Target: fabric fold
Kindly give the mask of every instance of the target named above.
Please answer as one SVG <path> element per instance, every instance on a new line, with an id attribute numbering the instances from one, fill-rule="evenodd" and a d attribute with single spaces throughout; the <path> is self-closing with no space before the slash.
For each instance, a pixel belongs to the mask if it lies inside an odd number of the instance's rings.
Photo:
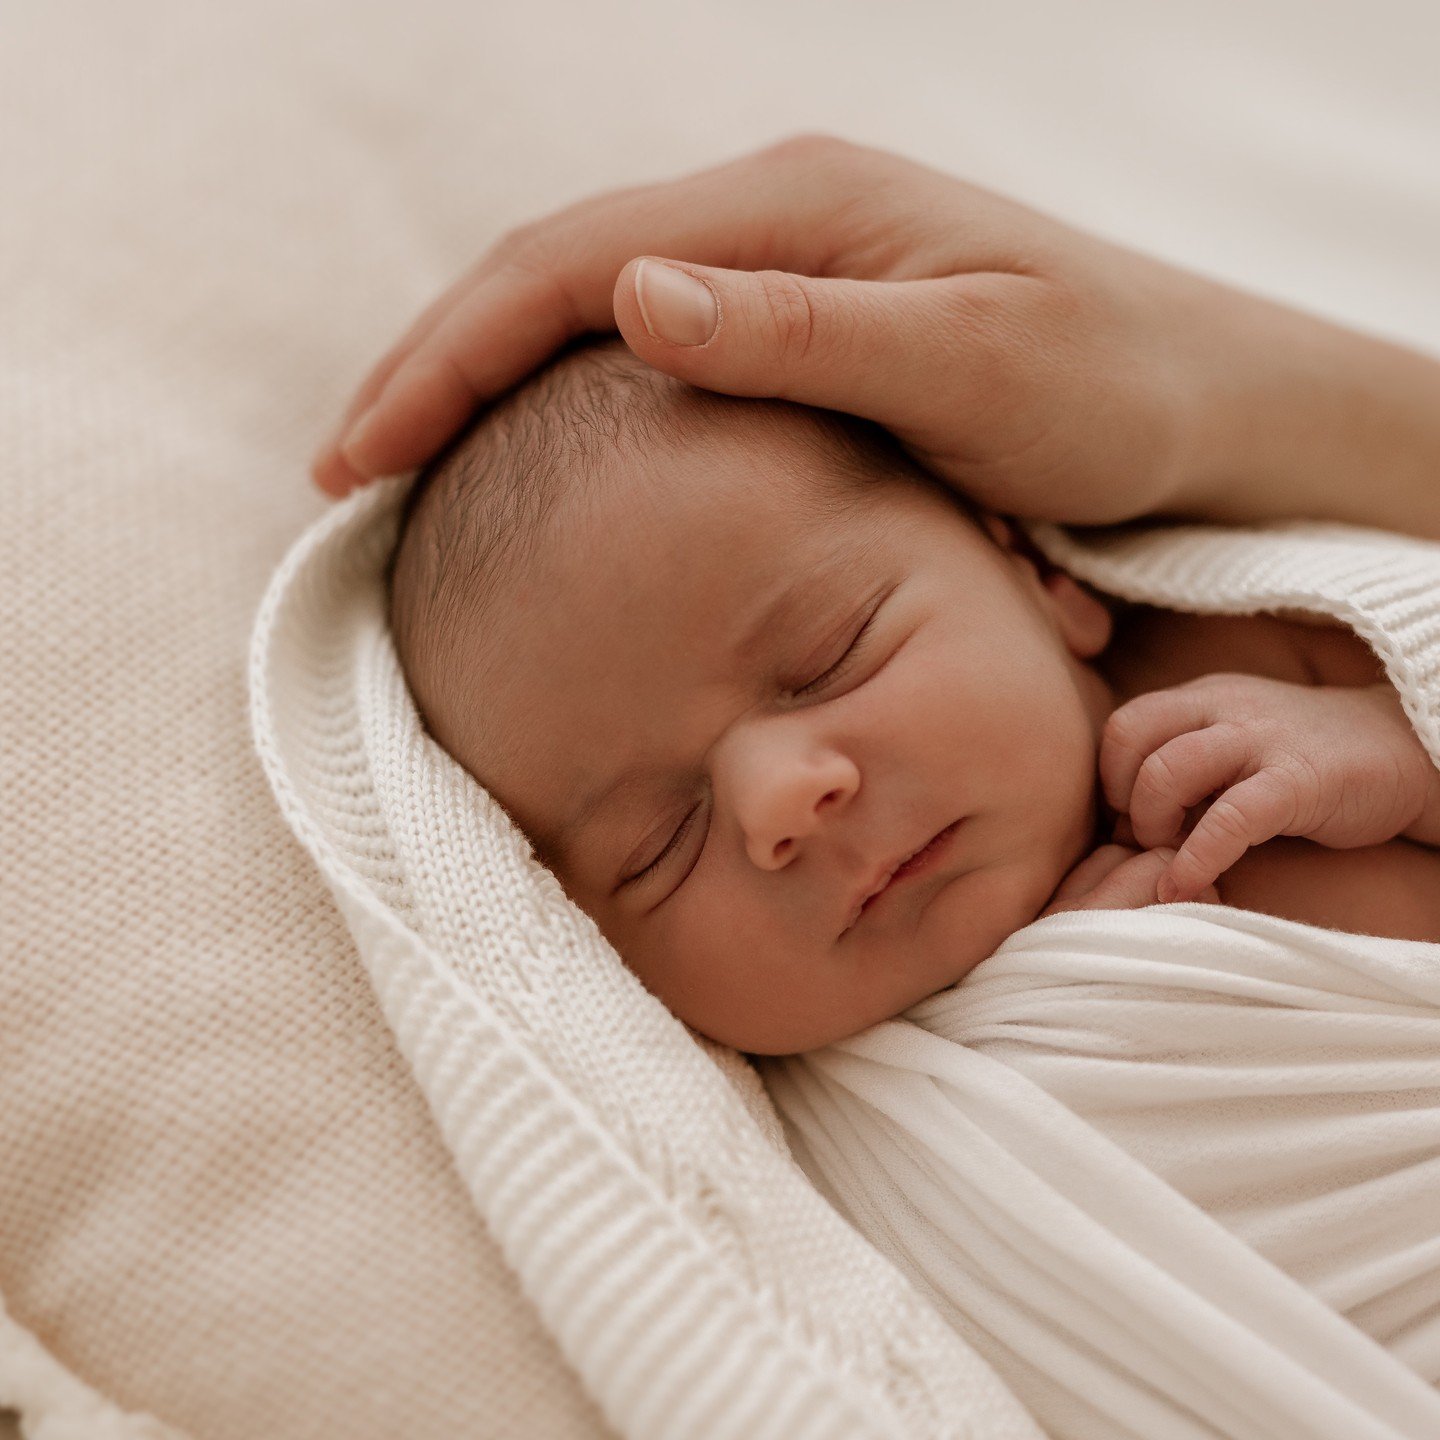
<path id="1" fill-rule="evenodd" d="M 1367 974 L 1355 962 L 1368 937 L 1339 937 L 1264 916 L 1203 906 L 1166 906 L 1138 912 L 1061 914 L 1026 928 L 962 982 L 891 1022 L 810 1055 L 763 1063 L 801 1167 L 819 1176 L 855 1224 L 909 1273 L 1057 1437 L 1429 1436 L 1440 1432 L 1440 1394 L 1337 1307 L 1345 1280 L 1366 1271 L 1372 1324 L 1393 1304 L 1423 1318 L 1399 1329 L 1413 1350 L 1429 1334 L 1422 1369 L 1440 1355 L 1440 1271 L 1426 1251 L 1440 1208 L 1440 947 L 1369 939 L 1373 967 Z M 1391 1183 L 1384 1210 L 1359 1230 L 1369 1204 L 1326 1148 L 1357 1095 L 1381 1095 L 1390 1123 L 1366 1128 L 1364 1166 Z M 1292 1201 L 1272 1191 L 1280 1155 L 1313 1149 L 1309 1190 Z M 1157 1067 L 1198 1076 L 1191 1088 L 1148 1084 L 1150 1058 Z M 1216 959 L 1229 950 L 1245 973 L 1227 977 Z M 1287 981 L 1303 958 L 1314 967 L 1306 985 Z M 1276 1258 L 1305 1272 L 1306 1285 L 1281 1268 Z M 1341 1009 L 1354 978 L 1355 1010 Z"/>

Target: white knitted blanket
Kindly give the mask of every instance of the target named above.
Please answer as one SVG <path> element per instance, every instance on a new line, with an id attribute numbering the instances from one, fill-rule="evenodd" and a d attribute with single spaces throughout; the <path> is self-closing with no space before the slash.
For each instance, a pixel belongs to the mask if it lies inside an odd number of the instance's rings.
<path id="1" fill-rule="evenodd" d="M 916 1252 L 895 1246 L 889 1258 L 842 1220 L 789 1157 L 777 1118 L 754 1074 L 737 1056 L 696 1038 L 643 990 L 489 797 L 420 731 L 383 624 L 382 568 L 392 541 L 397 491 L 371 488 L 329 514 L 296 545 L 273 581 L 254 628 L 251 686 L 255 741 L 283 812 L 333 888 L 397 1036 L 483 1219 L 610 1422 L 626 1436 L 781 1437 L 837 1435 L 1036 1437 L 1040 1430 L 978 1352 L 1018 1267 L 1045 1281 L 1030 1291 L 1052 1309 L 1007 1335 L 1029 1368 L 1009 1367 L 1012 1388 L 1037 1380 L 1027 1400 L 1053 1428 L 1045 1380 L 1060 1394 L 1079 1374 L 1069 1358 L 1090 1341 L 1089 1382 L 1119 1375 L 1096 1406 L 1136 1435 L 1414 1435 L 1440 1433 L 1435 1397 L 1405 1366 L 1319 1304 L 1017 1070 L 906 1025 L 906 1033 L 988 1070 L 995 1093 L 986 1156 L 993 1176 L 1030 1174 L 1027 1205 L 996 1180 L 989 1211 L 950 1210 L 948 1252 L 997 1277 L 962 1296 L 916 1271 Z M 1067 567 L 1116 592 L 1197 609 L 1303 608 L 1342 615 L 1379 649 L 1431 754 L 1440 762 L 1440 609 L 1435 548 L 1331 527 L 1281 527 L 1270 533 L 1153 532 L 1080 542 L 1045 528 L 1036 537 Z M 1254 1302 L 1218 1345 L 1178 1357 L 1170 1340 L 1197 1314 L 1219 1325 L 1210 1257 Z M 1032 1145 L 1046 1123 L 1095 1164 L 1041 1173 Z M 1174 1319 L 1142 1361 L 1126 1361 L 1127 1344 L 1143 1350 L 1156 1314 Z M 1125 1224 L 1132 1194 L 1142 1194 L 1152 1226 Z M 1006 1129 L 1006 1094 L 1031 1117 Z M 1247 1324 L 1285 1363 L 1246 1346 Z M 850 1044 L 883 1041 L 894 1021 Z M 1113 933 L 1133 937 L 1134 916 L 1123 916 Z M 851 1211 L 873 1241 L 885 1236 Z M 1201 1233 L 1209 1251 L 1185 1249 Z"/>

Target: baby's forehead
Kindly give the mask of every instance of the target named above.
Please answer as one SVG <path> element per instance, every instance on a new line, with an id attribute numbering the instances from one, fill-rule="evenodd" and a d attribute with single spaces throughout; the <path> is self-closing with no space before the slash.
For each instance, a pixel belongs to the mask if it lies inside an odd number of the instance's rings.
<path id="1" fill-rule="evenodd" d="M 857 475 L 823 438 L 740 419 L 734 424 L 707 420 L 679 444 L 672 435 L 605 478 L 589 498 L 581 521 L 558 536 L 553 568 L 543 561 L 537 585 L 552 597 L 556 624 L 581 626 L 632 658 L 649 655 L 658 662 L 677 643 L 692 657 L 723 650 L 737 662 L 758 661 L 787 634 L 825 620 L 842 621 L 846 605 L 857 605 L 878 564 L 893 572 L 909 547 L 899 541 L 924 516 L 912 483 L 881 473 Z"/>
<path id="2" fill-rule="evenodd" d="M 671 506 L 677 525 L 683 521 L 689 491 L 710 490 L 720 504 L 761 513 L 779 504 L 801 521 L 800 527 L 755 524 L 742 531 L 748 549 L 770 549 L 780 557 L 790 554 L 799 562 L 798 534 L 814 527 L 849 519 L 865 507 L 879 515 L 898 478 L 894 469 L 846 438 L 843 428 L 800 406 L 741 401 L 705 396 L 693 406 L 687 397 L 669 397 L 679 401 L 660 410 L 650 424 L 622 438 L 604 467 L 609 488 L 639 505 Z"/>
<path id="3" fill-rule="evenodd" d="M 815 579 L 814 593 L 841 591 L 848 565 L 863 577 L 862 557 L 902 530 L 913 539 L 917 528 L 974 527 L 963 503 L 855 421 L 794 405 L 729 399 L 681 388 L 660 393 L 644 424 L 629 425 L 616 434 L 589 486 L 581 486 L 581 510 L 564 530 L 581 543 L 565 546 L 567 581 L 591 568 L 607 581 L 601 590 L 566 585 L 571 603 L 609 599 L 615 591 L 636 584 L 653 604 L 664 594 L 707 592 L 733 608 L 746 593 L 743 577 L 763 575 L 766 587 L 787 577 Z M 634 561 L 614 566 L 610 552 L 627 544 L 634 548 Z M 646 617 L 651 627 L 677 617 L 664 608 Z M 665 573 L 669 588 L 649 584 L 655 570 Z"/>

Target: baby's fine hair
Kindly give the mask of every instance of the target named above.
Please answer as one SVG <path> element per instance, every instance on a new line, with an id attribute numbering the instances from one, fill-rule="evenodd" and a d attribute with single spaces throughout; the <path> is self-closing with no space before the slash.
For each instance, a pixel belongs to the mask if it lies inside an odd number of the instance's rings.
<path id="1" fill-rule="evenodd" d="M 802 445 L 830 484 L 808 486 L 802 498 L 822 513 L 858 504 L 867 484 L 898 471 L 920 473 L 885 431 L 852 417 L 778 401 L 736 399 L 693 389 L 642 363 L 620 341 L 589 341 L 572 346 L 555 361 L 483 412 L 417 478 L 403 503 L 389 572 L 390 626 L 396 652 L 422 718 L 430 717 L 447 681 L 454 683 L 464 640 L 502 600 L 533 557 L 562 501 L 624 480 L 628 458 L 657 451 L 677 452 L 735 424 L 765 425 L 779 441 Z"/>

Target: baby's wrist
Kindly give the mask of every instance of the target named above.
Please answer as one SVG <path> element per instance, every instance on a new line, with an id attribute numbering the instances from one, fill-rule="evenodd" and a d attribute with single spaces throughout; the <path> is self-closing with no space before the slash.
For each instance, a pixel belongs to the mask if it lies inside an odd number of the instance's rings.
<path id="1" fill-rule="evenodd" d="M 1416 820 L 1402 832 L 1403 837 L 1413 841 L 1440 848 L 1440 772 L 1426 753 L 1425 757 L 1428 770 L 1428 788 L 1420 814 Z"/>
<path id="2" fill-rule="evenodd" d="M 1364 693 L 1373 698 L 1390 723 L 1402 732 L 1402 742 L 1413 764 L 1407 771 L 1411 778 L 1407 783 L 1416 798 L 1415 818 L 1397 833 L 1400 837 L 1440 848 L 1440 772 L 1406 715 L 1399 695 L 1392 684 L 1386 681 L 1365 687 Z"/>

